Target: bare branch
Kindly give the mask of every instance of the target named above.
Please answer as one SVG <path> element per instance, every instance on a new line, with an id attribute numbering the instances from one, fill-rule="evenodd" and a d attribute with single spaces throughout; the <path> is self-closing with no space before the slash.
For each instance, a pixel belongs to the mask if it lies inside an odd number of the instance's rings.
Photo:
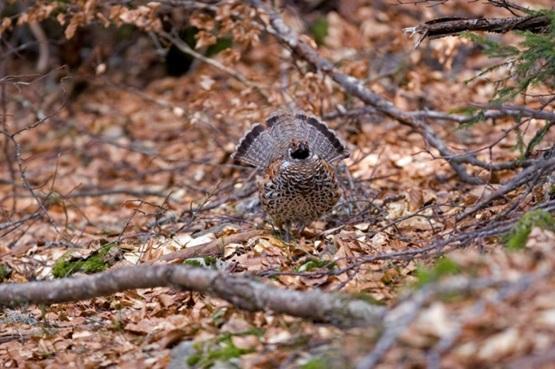
<path id="1" fill-rule="evenodd" d="M 203 292 L 225 300 L 242 309 L 253 311 L 270 311 L 346 327 L 357 326 L 380 326 L 385 308 L 371 305 L 364 301 L 351 299 L 315 290 L 302 292 L 278 288 L 243 277 L 239 277 L 214 271 L 180 265 L 169 265 L 157 264 L 121 268 L 83 277 L 16 284 L 0 284 L 0 305 L 11 306 L 27 303 L 42 304 L 49 304 L 76 301 L 107 295 L 131 289 L 161 287 L 177 287 L 185 290 Z"/>
<path id="2" fill-rule="evenodd" d="M 387 352 L 395 343 L 403 331 L 412 323 L 419 313 L 424 304 L 429 300 L 433 293 L 431 286 L 426 286 L 413 294 L 412 298 L 398 306 L 387 314 L 384 320 L 386 328 L 381 336 L 375 345 L 373 350 L 358 363 L 356 369 L 370 369 L 376 366 Z"/>
<path id="3" fill-rule="evenodd" d="M 493 201 L 521 186 L 529 182 L 534 178 L 538 178 L 546 174 L 552 173 L 555 169 L 555 156 L 548 159 L 539 160 L 525 169 L 506 183 L 501 186 L 497 190 L 486 197 L 476 204 L 457 216 L 457 220 L 460 220 L 468 216 L 473 214 L 482 209 Z"/>
<path id="4" fill-rule="evenodd" d="M 548 124 L 544 130 L 549 130 L 555 121 L 555 113 L 551 111 L 538 110 L 519 105 L 485 105 L 487 106 L 475 105 L 478 107 L 484 109 L 482 112 L 472 115 L 451 114 L 439 111 L 430 110 L 412 111 L 407 113 L 418 119 L 427 119 L 451 121 L 463 124 L 480 120 L 491 119 L 495 119 L 507 117 L 525 117 L 548 121 Z M 532 165 L 537 160 L 516 160 L 504 162 L 494 162 L 490 163 L 478 159 L 474 154 L 479 151 L 493 147 L 501 139 L 505 137 L 507 133 L 504 133 L 501 138 L 493 143 L 472 152 L 468 152 L 454 155 L 450 159 L 459 163 L 470 164 L 490 171 L 509 170 Z M 324 115 L 324 119 L 335 119 L 339 117 L 345 116 L 349 117 L 372 114 L 380 114 L 374 108 L 368 107 L 362 107 L 349 110 L 332 112 Z"/>
<path id="5" fill-rule="evenodd" d="M 38 22 L 32 20 L 29 24 L 30 29 L 33 35 L 37 41 L 39 48 L 39 57 L 37 61 L 36 69 L 39 73 L 43 73 L 47 70 L 50 57 L 49 45 L 47 37 L 44 31 Z"/>
<path id="6" fill-rule="evenodd" d="M 417 48 L 425 38 L 434 39 L 458 34 L 465 31 L 482 31 L 498 33 L 505 33 L 514 30 L 524 30 L 539 33 L 546 32 L 550 23 L 548 16 L 538 15 L 533 15 L 531 16 L 500 18 L 473 18 L 469 19 L 459 18 L 440 18 L 429 21 L 422 25 L 406 28 L 403 31 L 411 36 L 419 35 L 414 43 Z"/>
<path id="7" fill-rule="evenodd" d="M 425 110 L 411 111 L 406 113 L 421 119 L 429 119 L 451 121 L 459 123 L 467 123 L 475 121 L 479 119 L 483 120 L 505 118 L 506 117 L 524 117 L 555 122 L 555 112 L 534 109 L 520 105 L 472 105 L 485 110 L 475 114 L 470 115 L 456 114 L 452 114 L 434 110 Z M 335 119 L 339 117 L 354 117 L 358 116 L 380 114 L 376 110 L 370 107 L 360 107 L 341 111 L 337 110 L 324 115 L 323 118 L 327 120 Z"/>

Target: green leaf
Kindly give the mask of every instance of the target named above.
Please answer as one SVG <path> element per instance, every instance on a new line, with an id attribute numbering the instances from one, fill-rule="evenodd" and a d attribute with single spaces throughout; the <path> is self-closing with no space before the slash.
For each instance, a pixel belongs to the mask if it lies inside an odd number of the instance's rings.
<path id="1" fill-rule="evenodd" d="M 513 99 L 535 85 L 545 86 L 549 91 L 555 87 L 555 10 L 543 10 L 539 12 L 531 12 L 532 15 L 540 15 L 549 17 L 551 24 L 547 32 L 537 33 L 526 31 L 514 31 L 523 38 L 518 44 L 507 44 L 502 41 L 498 41 L 488 34 L 485 36 L 469 32 L 463 33 L 462 36 L 481 46 L 485 54 L 492 58 L 500 59 L 503 61 L 481 71 L 476 77 L 470 79 L 467 83 L 484 76 L 501 67 L 506 69 L 499 71 L 503 75 L 494 81 L 497 87 L 492 98 L 494 102 L 502 103 Z"/>
<path id="2" fill-rule="evenodd" d="M 550 122 L 546 122 L 544 126 L 539 130 L 536 132 L 534 136 L 530 141 L 527 146 L 524 154 L 524 158 L 528 157 L 532 152 L 536 146 L 540 144 L 546 134 L 553 125 L 555 125 L 555 122 L 551 121 Z"/>
<path id="3" fill-rule="evenodd" d="M 326 18 L 324 17 L 318 17 L 312 24 L 309 29 L 310 33 L 318 45 L 322 45 L 324 42 L 328 34 L 328 30 L 329 26 Z"/>
<path id="4" fill-rule="evenodd" d="M 297 272 L 307 272 L 316 269 L 324 268 L 332 270 L 335 266 L 335 262 L 327 260 L 311 259 L 303 264 L 297 268 L 296 269 Z"/>
<path id="5" fill-rule="evenodd" d="M 212 57 L 216 55 L 222 51 L 231 47 L 232 47 L 233 42 L 231 37 L 221 37 L 223 38 L 218 38 L 215 44 L 209 46 L 204 54 L 208 57 Z"/>
<path id="6" fill-rule="evenodd" d="M 422 286 L 429 283 L 435 282 L 446 276 L 451 275 L 455 275 L 461 272 L 460 268 L 457 263 L 450 259 L 446 257 L 441 257 L 432 267 L 419 266 L 416 271 L 417 282 L 417 286 Z"/>
<path id="7" fill-rule="evenodd" d="M 479 45 L 484 49 L 485 54 L 491 57 L 496 57 L 505 58 L 519 54 L 519 49 L 515 47 L 508 45 L 504 45 L 487 37 L 470 32 L 463 32 L 462 37 L 466 38 Z"/>
<path id="8" fill-rule="evenodd" d="M 321 357 L 316 357 L 311 359 L 304 364 L 300 366 L 299 365 L 299 369 L 326 369 L 330 368 L 329 361 L 328 359 Z"/>
<path id="9" fill-rule="evenodd" d="M 1 283 L 9 277 L 12 271 L 10 270 L 12 269 L 7 266 L 8 265 L 0 264 L 0 283 Z"/>
<path id="10" fill-rule="evenodd" d="M 209 268 L 215 266 L 217 259 L 214 257 L 210 256 L 207 256 L 203 257 L 199 257 L 186 259 L 183 263 L 184 264 L 193 267 L 202 267 Z"/>
<path id="11" fill-rule="evenodd" d="M 534 227 L 539 227 L 539 228 L 555 232 L 555 219 L 549 212 L 539 209 L 525 213 L 521 218 L 505 236 L 504 239 L 506 247 L 511 250 L 519 250 L 525 247 L 526 243 L 531 232 Z"/>
<path id="12" fill-rule="evenodd" d="M 120 251 L 117 247 L 115 243 L 106 243 L 98 249 L 85 258 L 76 258 L 71 255 L 71 253 L 67 253 L 60 257 L 54 264 L 52 268 L 52 275 L 56 278 L 63 278 L 71 275 L 77 272 L 87 273 L 88 274 L 100 272 L 106 270 L 115 260 L 112 256 Z"/>
<path id="13" fill-rule="evenodd" d="M 187 358 L 187 364 L 196 368 L 209 369 L 217 362 L 227 362 L 240 357 L 245 354 L 252 352 L 254 350 L 237 348 L 231 339 L 235 334 L 225 333 L 220 336 L 210 340 L 195 343 L 193 347 L 196 352 Z"/>

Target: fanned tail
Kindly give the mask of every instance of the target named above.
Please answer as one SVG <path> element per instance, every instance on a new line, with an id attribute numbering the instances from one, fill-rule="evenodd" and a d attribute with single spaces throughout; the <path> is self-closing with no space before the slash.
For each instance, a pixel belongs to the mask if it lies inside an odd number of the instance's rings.
<path id="1" fill-rule="evenodd" d="M 263 124 L 255 124 L 245 135 L 239 143 L 233 156 L 234 160 L 244 165 L 252 166 L 261 169 L 267 168 L 274 159 L 284 158 L 290 145 L 293 140 L 307 142 L 311 152 L 328 162 L 332 162 L 336 160 L 346 158 L 349 154 L 345 146 L 339 139 L 334 131 L 328 128 L 326 124 L 315 117 L 302 112 L 294 113 L 280 112 L 270 116 Z"/>
<path id="2" fill-rule="evenodd" d="M 241 164 L 255 167 L 262 170 L 268 166 L 271 159 L 273 143 L 272 137 L 268 133 L 264 125 L 257 123 L 245 134 L 238 144 L 234 153 L 232 156 L 233 160 Z"/>
<path id="3" fill-rule="evenodd" d="M 337 160 L 343 159 L 348 157 L 349 153 L 345 146 L 338 137 L 334 130 L 330 129 L 324 122 L 313 116 L 303 113 L 298 113 L 294 115 L 295 120 L 301 123 L 297 125 L 304 127 L 300 130 L 304 133 L 304 138 L 309 144 L 311 151 L 315 153 L 321 158 L 330 163 Z"/>

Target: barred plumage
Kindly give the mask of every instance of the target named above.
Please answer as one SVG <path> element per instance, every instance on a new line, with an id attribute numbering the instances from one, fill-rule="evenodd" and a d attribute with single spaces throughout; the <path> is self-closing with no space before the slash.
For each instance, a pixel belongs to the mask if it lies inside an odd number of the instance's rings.
<path id="1" fill-rule="evenodd" d="M 278 113 L 269 117 L 264 124 L 256 124 L 241 140 L 233 156 L 235 160 L 244 165 L 253 166 L 260 170 L 264 176 L 257 183 L 262 206 L 277 227 L 288 227 L 294 224 L 305 225 L 331 210 L 341 196 L 332 163 L 349 156 L 348 152 L 335 133 L 315 117 L 302 113 Z"/>

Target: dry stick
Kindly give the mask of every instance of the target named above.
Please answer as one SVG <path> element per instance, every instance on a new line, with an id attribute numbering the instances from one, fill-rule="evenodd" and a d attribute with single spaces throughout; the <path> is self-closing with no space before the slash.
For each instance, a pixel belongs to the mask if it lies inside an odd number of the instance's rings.
<path id="1" fill-rule="evenodd" d="M 519 11 L 528 14 L 532 11 L 530 9 L 520 5 L 516 4 L 511 1 L 507 0 L 488 0 L 489 3 L 497 7 L 499 7 L 507 10 L 512 13 L 511 14 L 515 15 L 519 15 L 514 11 Z"/>
<path id="2" fill-rule="evenodd" d="M 255 237 L 260 236 L 267 233 L 261 230 L 252 230 L 227 236 L 223 236 L 215 240 L 206 243 L 181 250 L 162 256 L 159 260 L 164 261 L 181 261 L 188 258 L 208 256 L 218 256 L 223 255 L 225 246 L 231 243 L 236 243 L 245 241 Z"/>
<path id="3" fill-rule="evenodd" d="M 411 127 L 421 134 L 427 143 L 439 151 L 441 155 L 451 166 L 463 182 L 474 184 L 483 184 L 484 182 L 479 178 L 469 174 L 456 156 L 437 135 L 430 126 L 420 119 L 397 108 L 394 104 L 370 90 L 359 80 L 340 71 L 329 61 L 321 57 L 316 50 L 306 43 L 299 39 L 298 35 L 291 30 L 277 13 L 260 0 L 248 0 L 252 5 L 268 14 L 270 22 L 272 33 L 298 55 L 320 71 L 328 75 L 347 92 L 355 96 L 381 113 L 398 121 L 402 124 Z"/>
<path id="4" fill-rule="evenodd" d="M 11 134 L 3 130 L 0 130 L 0 133 L 4 134 L 13 145 L 15 148 L 15 157 L 17 166 L 19 171 L 19 175 L 23 184 L 23 186 L 30 194 L 33 199 L 37 202 L 39 211 L 41 212 L 42 216 L 46 218 L 53 227 L 58 234 L 60 232 L 56 224 L 49 214 L 46 206 L 43 201 L 40 197 L 35 191 L 30 183 L 25 169 L 20 145 L 15 139 L 15 134 Z"/>
<path id="5" fill-rule="evenodd" d="M 439 111 L 431 110 L 411 111 L 406 113 L 419 118 L 425 118 L 452 121 L 459 123 L 465 123 L 472 122 L 479 118 L 488 119 L 495 119 L 507 117 L 526 117 L 555 122 L 555 112 L 532 109 L 525 106 L 517 105 L 484 105 L 475 105 L 476 107 L 486 109 L 481 113 L 473 115 L 451 114 Z M 378 114 L 376 110 L 370 107 L 360 107 L 342 111 L 336 111 L 325 114 L 323 118 L 327 120 L 345 116 L 349 117 L 372 114 Z"/>
<path id="6" fill-rule="evenodd" d="M 268 311 L 286 314 L 319 322 L 324 322 L 343 327 L 364 326 L 380 326 L 385 311 L 383 307 L 372 305 L 364 301 L 345 298 L 337 295 L 314 290 L 304 292 L 289 290 L 254 281 L 250 279 L 199 268 L 191 268 L 183 265 L 157 264 L 121 268 L 89 276 L 18 284 L 0 284 L 0 306 L 14 306 L 25 303 L 48 304 L 76 301 L 103 296 L 131 289 L 161 287 L 175 287 L 190 291 L 196 291 L 209 294 L 227 301 L 239 308 L 251 311 Z"/>
<path id="7" fill-rule="evenodd" d="M 231 201 L 235 201 L 252 195 L 257 189 L 255 185 L 250 186 L 248 185 L 231 194 L 225 196 L 212 202 L 209 202 L 213 194 L 212 191 L 206 195 L 209 195 L 204 203 L 191 208 L 183 210 L 179 216 L 173 215 L 175 214 L 166 215 L 147 224 L 148 229 L 176 221 L 180 221 L 184 218 L 186 214 L 193 216 L 197 213 L 208 211 L 219 207 Z M 246 182 L 249 182 L 256 173 L 255 171 L 247 178 Z"/>
<path id="8" fill-rule="evenodd" d="M 7 222 L 0 223 L 0 231 L 10 228 L 16 228 L 28 221 L 38 217 L 41 215 L 40 212 L 34 212 L 34 213 L 26 215 L 21 218 L 20 219 Z"/>
<path id="9" fill-rule="evenodd" d="M 36 69 L 40 74 L 46 71 L 48 67 L 50 57 L 49 46 L 48 40 L 46 35 L 39 23 L 35 21 L 29 22 L 29 27 L 39 46 L 39 57 L 37 61 Z"/>
<path id="10" fill-rule="evenodd" d="M 63 195 L 64 198 L 94 197 L 110 196 L 117 195 L 127 195 L 137 197 L 144 197 L 149 196 L 167 198 L 169 193 L 171 196 L 171 191 L 166 192 L 160 191 L 145 189 L 136 190 L 127 188 L 123 188 L 105 189 L 100 188 L 96 189 L 88 189 Z"/>
<path id="11" fill-rule="evenodd" d="M 501 115 L 514 116 L 527 117 L 544 120 L 552 122 L 555 122 L 555 112 L 551 111 L 538 110 L 530 108 L 526 106 L 509 104 L 504 104 L 500 105 L 490 104 L 482 105 L 478 104 L 474 104 L 474 106 L 484 109 L 491 109 L 492 111 L 486 111 L 485 114 L 495 114 L 494 111 L 498 111 Z"/>
<path id="12" fill-rule="evenodd" d="M 6 163 L 9 171 L 12 182 L 12 196 L 13 200 L 12 207 L 12 213 L 15 213 L 17 208 L 17 187 L 16 174 L 13 161 L 13 157 L 12 153 L 10 149 L 10 142 L 8 134 L 7 117 L 7 104 L 6 83 L 0 82 L 0 104 L 2 115 L 1 121 L 2 123 L 2 130 L 5 132 L 4 137 L 3 149 Z M 1 69 L 2 74 L 4 73 L 6 62 L 3 62 L 1 66 L 2 70 Z"/>
<path id="13" fill-rule="evenodd" d="M 505 33 L 514 30 L 525 30 L 539 33 L 544 32 L 548 29 L 550 22 L 549 17 L 541 15 L 534 15 L 530 16 L 501 18 L 478 18 L 466 19 L 462 18 L 458 19 L 448 18 L 440 19 L 435 19 L 419 26 L 405 28 L 403 31 L 413 36 L 416 34 L 420 35 L 415 42 L 415 48 L 417 48 L 425 38 L 439 38 L 457 34 L 466 31 L 482 31 L 500 33 Z"/>
<path id="14" fill-rule="evenodd" d="M 555 120 L 555 113 L 550 111 L 537 110 L 518 105 L 503 105 L 499 106 L 491 105 L 487 105 L 482 108 L 488 109 L 482 113 L 470 116 L 453 114 L 430 110 L 416 111 L 406 112 L 418 119 L 431 119 L 453 121 L 460 123 L 466 123 L 471 122 L 478 118 L 482 119 L 495 119 L 505 117 L 525 117 L 543 120 L 549 122 L 546 130 L 550 128 Z M 453 157 L 451 159 L 460 163 L 470 164 L 490 171 L 509 170 L 529 166 L 537 160 L 517 160 L 502 162 L 492 163 L 481 161 L 474 156 L 473 154 L 486 148 L 482 148 L 471 152 L 464 153 Z M 343 111 L 337 111 L 325 115 L 324 119 L 335 119 L 342 116 L 347 116 L 349 117 L 370 114 L 378 114 L 376 110 L 370 107 L 364 107 Z M 492 147 L 490 143 L 487 148 Z"/>

